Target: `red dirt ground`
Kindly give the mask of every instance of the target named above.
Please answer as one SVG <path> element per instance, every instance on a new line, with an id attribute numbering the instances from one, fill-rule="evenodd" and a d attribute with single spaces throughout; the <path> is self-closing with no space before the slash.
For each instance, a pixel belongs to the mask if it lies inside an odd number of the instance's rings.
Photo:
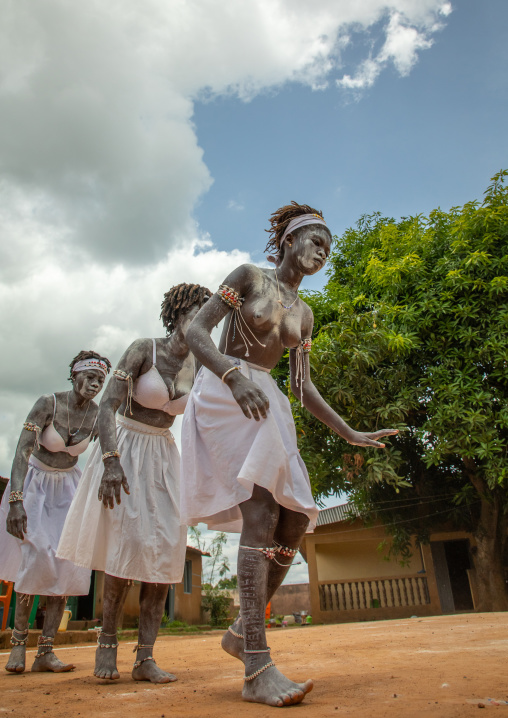
<path id="1" fill-rule="evenodd" d="M 456 718 L 477 716 L 482 703 L 487 711 L 508 716 L 508 705 L 494 706 L 488 699 L 508 700 L 508 613 L 492 614 L 472 614 L 274 630 L 269 636 L 273 656 L 279 668 L 292 679 L 302 681 L 310 677 L 315 680 L 315 688 L 301 705 L 283 709 L 302 718 L 351 715 L 357 718 L 419 718 L 425 716 Z M 56 649 L 62 660 L 76 663 L 77 668 L 72 674 L 0 674 L 0 715 L 13 713 L 24 718 L 62 718 L 82 716 L 169 718 L 228 718 L 273 716 L 279 709 L 241 701 L 243 666 L 219 649 L 220 633 L 206 635 L 159 638 L 155 654 L 159 665 L 178 674 L 178 682 L 161 686 L 131 681 L 130 672 L 133 660 L 132 643 L 121 643 L 119 650 L 120 681 L 104 683 L 91 675 L 95 647 L 89 645 Z M 29 650 L 27 658 L 30 666 L 35 652 Z M 7 654 L 2 653 L 0 660 L 5 662 Z"/>

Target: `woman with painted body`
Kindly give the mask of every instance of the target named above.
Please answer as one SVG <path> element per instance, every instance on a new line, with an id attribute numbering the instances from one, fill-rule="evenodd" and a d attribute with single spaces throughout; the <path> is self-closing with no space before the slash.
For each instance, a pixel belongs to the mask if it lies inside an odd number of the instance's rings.
<path id="1" fill-rule="evenodd" d="M 56 550 L 65 519 L 81 475 L 77 465 L 78 455 L 85 451 L 91 440 L 96 438 L 98 431 L 96 423 L 98 408 L 93 399 L 100 391 L 111 365 L 108 360 L 91 351 L 83 351 L 71 363 L 70 379 L 73 385 L 71 391 L 42 396 L 30 411 L 20 436 L 12 468 L 11 479 L 4 494 L 0 510 L 0 577 L 15 582 L 16 598 L 15 626 L 11 638 L 12 649 L 6 667 L 7 672 L 19 673 L 24 672 L 29 617 L 35 595 L 46 596 L 46 610 L 42 634 L 38 642 L 38 650 L 31 671 L 61 672 L 74 670 L 73 664 L 65 665 L 52 653 L 54 638 L 64 612 L 67 595 L 88 595 L 90 582 L 90 571 L 56 557 Z"/>
<path id="2" fill-rule="evenodd" d="M 201 520 L 216 530 L 241 531 L 237 570 L 240 593 L 240 616 L 222 640 L 224 650 L 245 662 L 244 700 L 279 706 L 300 703 L 312 687 L 312 680 L 300 685 L 285 678 L 272 663 L 266 642 L 264 616 L 267 603 L 284 578 L 306 530 L 315 526 L 318 510 L 312 497 L 308 475 L 297 448 L 296 435 L 289 403 L 269 374 L 288 347 L 290 352 L 291 389 L 309 411 L 352 445 L 384 447 L 377 439 L 397 432 L 391 429 L 365 433 L 353 430 L 329 407 L 312 383 L 308 356 L 313 325 L 313 312 L 296 294 L 303 278 L 322 269 L 330 252 L 332 236 L 320 214 L 309 206 L 292 203 L 272 215 L 272 236 L 267 248 L 277 250 L 275 271 L 245 264 L 234 271 L 196 317 L 186 334 L 190 348 L 202 364 L 185 413 L 182 431 L 182 519 L 191 525 Z M 210 330 L 228 315 L 218 350 L 210 339 Z"/>
<path id="3" fill-rule="evenodd" d="M 168 333 L 165 338 L 136 340 L 123 355 L 109 382 L 100 405 L 99 422 L 100 448 L 95 446 L 83 473 L 83 482 L 74 499 L 63 531 L 58 553 L 79 565 L 105 572 L 103 607 L 103 627 L 98 639 L 94 676 L 105 679 L 118 679 L 117 658 L 117 626 L 129 587 L 134 580 L 141 581 L 139 631 L 136 660 L 132 672 L 133 679 L 164 683 L 176 680 L 174 675 L 160 669 L 152 658 L 153 649 L 162 617 L 169 586 L 182 580 L 186 546 L 186 527 L 180 524 L 179 501 L 180 479 L 180 457 L 170 430 L 176 415 L 183 413 L 195 374 L 194 359 L 186 342 L 186 331 L 193 318 L 210 295 L 209 290 L 198 285 L 180 284 L 165 294 L 161 316 Z"/>

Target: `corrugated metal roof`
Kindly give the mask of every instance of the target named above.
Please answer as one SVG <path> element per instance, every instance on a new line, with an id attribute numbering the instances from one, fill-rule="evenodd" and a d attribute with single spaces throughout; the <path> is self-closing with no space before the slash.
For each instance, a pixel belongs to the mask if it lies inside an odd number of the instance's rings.
<path id="1" fill-rule="evenodd" d="M 320 510 L 317 521 L 317 526 L 326 525 L 339 522 L 350 519 L 350 514 L 355 512 L 352 504 L 346 503 L 341 505 Z"/>

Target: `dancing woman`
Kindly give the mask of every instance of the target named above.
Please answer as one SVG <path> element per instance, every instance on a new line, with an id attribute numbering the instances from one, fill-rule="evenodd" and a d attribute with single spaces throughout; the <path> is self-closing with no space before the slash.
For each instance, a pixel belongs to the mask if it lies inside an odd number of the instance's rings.
<path id="1" fill-rule="evenodd" d="M 274 270 L 244 264 L 234 271 L 195 318 L 187 334 L 189 346 L 203 366 L 197 377 L 184 417 L 182 432 L 182 521 L 191 524 L 202 521 L 217 530 L 241 531 L 238 565 L 241 616 L 222 640 L 223 649 L 245 662 L 244 700 L 279 706 L 299 703 L 312 687 L 312 680 L 300 685 L 287 679 L 275 667 L 266 644 L 264 616 L 266 604 L 282 582 L 307 528 L 315 526 L 318 510 L 312 497 L 308 475 L 298 451 L 290 405 L 269 374 L 288 347 L 290 351 L 291 389 L 309 411 L 352 445 L 384 447 L 377 439 L 397 432 L 389 429 L 366 434 L 350 428 L 328 405 L 311 382 L 309 360 L 313 322 L 313 312 L 297 294 L 302 279 L 322 269 L 329 255 L 332 236 L 320 213 L 311 207 L 293 203 L 272 214 L 271 238 L 266 249 L 276 250 Z M 211 329 L 228 315 L 218 350 L 210 338 Z"/>
<path id="2" fill-rule="evenodd" d="M 97 436 L 96 420 L 99 406 L 92 399 L 100 392 L 111 366 L 109 360 L 92 351 L 82 351 L 70 364 L 71 391 L 41 396 L 31 410 L 23 427 L 15 454 L 11 476 L 0 507 L 0 577 L 15 583 L 16 597 L 15 625 L 11 639 L 12 649 L 5 669 L 18 674 L 24 671 L 29 617 L 35 595 L 46 596 L 46 610 L 42 634 L 38 641 L 38 650 L 31 670 L 61 672 L 73 670 L 73 664 L 64 665 L 53 653 L 53 642 L 64 611 L 67 595 L 88 595 L 90 582 L 90 572 L 56 556 L 56 551 L 66 516 L 82 473 L 77 465 L 78 457 Z"/>
<path id="3" fill-rule="evenodd" d="M 162 683 L 176 680 L 175 676 L 162 670 L 156 665 L 152 655 L 169 586 L 182 580 L 186 546 L 186 527 L 180 524 L 179 500 L 180 482 L 180 457 L 170 430 L 176 415 L 183 413 L 195 374 L 194 359 L 186 342 L 186 331 L 193 318 L 210 295 L 209 290 L 198 285 L 179 284 L 165 294 L 161 316 L 168 335 L 163 339 L 137 339 L 123 355 L 109 382 L 100 405 L 99 422 L 100 447 L 95 447 L 84 470 L 82 482 L 70 509 L 57 554 L 88 568 L 104 571 L 103 627 L 98 639 L 94 676 L 105 679 L 117 679 L 117 626 L 128 589 L 133 580 L 141 581 L 139 631 L 136 660 L 132 672 L 133 679 Z"/>

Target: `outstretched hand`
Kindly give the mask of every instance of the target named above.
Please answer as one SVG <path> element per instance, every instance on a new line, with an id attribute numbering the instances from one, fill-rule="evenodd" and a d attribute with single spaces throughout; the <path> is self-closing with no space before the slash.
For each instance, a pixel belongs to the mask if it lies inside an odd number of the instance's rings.
<path id="1" fill-rule="evenodd" d="M 17 501 L 10 504 L 9 511 L 6 522 L 6 528 L 8 533 L 17 538 L 23 540 L 27 530 L 27 516 L 22 501 Z"/>
<path id="2" fill-rule="evenodd" d="M 98 493 L 98 498 L 103 504 L 105 508 L 113 509 L 115 504 L 115 499 L 117 504 L 121 504 L 121 489 L 123 488 L 126 494 L 130 494 L 128 482 L 119 460 L 115 459 L 108 459 L 105 463 L 105 467 Z"/>
<path id="3" fill-rule="evenodd" d="M 395 435 L 400 431 L 396 429 L 384 429 L 373 432 L 366 433 L 362 432 L 353 432 L 352 436 L 347 438 L 348 443 L 358 446 L 369 446 L 377 448 L 384 448 L 385 444 L 379 442 L 378 439 L 387 436 Z"/>

